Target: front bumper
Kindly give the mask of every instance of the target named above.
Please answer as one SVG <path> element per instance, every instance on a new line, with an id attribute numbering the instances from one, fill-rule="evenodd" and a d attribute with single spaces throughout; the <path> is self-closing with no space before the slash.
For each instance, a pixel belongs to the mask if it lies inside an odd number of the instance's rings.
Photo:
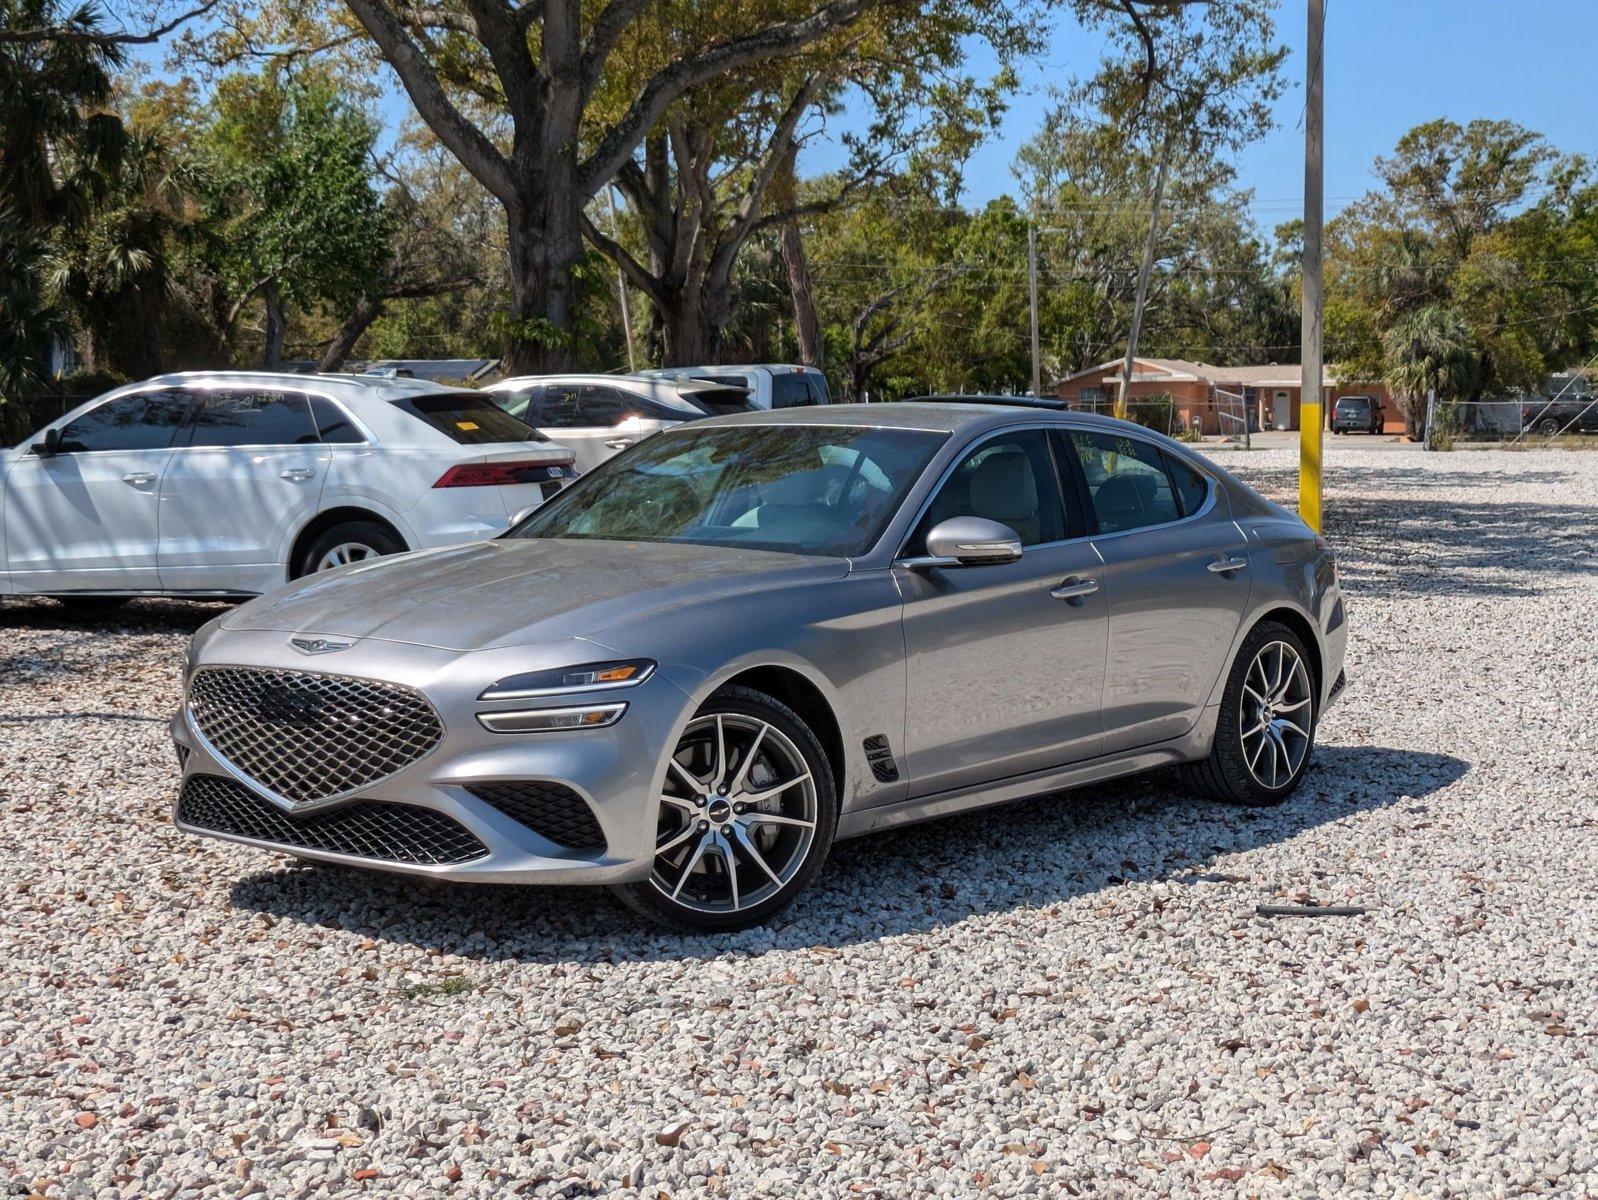
<path id="1" fill-rule="evenodd" d="M 275 803 L 202 737 L 185 705 L 169 726 L 182 763 L 183 781 L 173 808 L 174 825 L 185 832 L 287 853 L 302 858 L 427 878 L 514 884 L 595 884 L 646 879 L 652 869 L 662 779 L 667 755 L 686 716 L 687 697 L 658 672 L 637 687 L 603 694 L 608 701 L 624 696 L 630 706 L 621 721 L 607 728 L 553 733 L 494 734 L 477 723 L 477 712 L 570 706 L 581 697 L 489 702 L 475 699 L 489 683 L 508 674 L 506 651 L 465 653 L 365 639 L 333 658 L 310 660 L 289 651 L 286 633 L 225 632 L 207 641 L 198 666 L 221 665 L 323 673 L 404 684 L 425 694 L 441 718 L 444 736 L 430 752 L 406 767 L 334 803 L 298 813 Z M 346 818 L 402 816 L 417 824 L 416 809 L 438 814 L 485 850 L 463 861 L 404 861 L 327 849 L 326 828 Z M 546 837 L 468 789 L 534 780 L 571 790 L 588 806 L 603 835 L 603 849 L 574 848 Z M 195 788 L 219 791 L 202 776 L 249 789 L 266 820 L 241 823 L 196 820 Z M 570 645 L 517 653 L 515 671 L 568 664 L 573 660 Z M 585 643 L 592 658 L 608 657 L 604 650 Z M 419 823 L 441 829 L 447 824 L 429 816 Z"/>

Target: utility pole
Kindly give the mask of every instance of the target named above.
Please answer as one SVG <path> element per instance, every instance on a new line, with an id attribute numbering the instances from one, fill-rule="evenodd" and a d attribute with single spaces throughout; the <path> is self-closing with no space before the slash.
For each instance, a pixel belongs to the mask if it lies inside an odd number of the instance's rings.
<path id="1" fill-rule="evenodd" d="M 1173 135 L 1168 133 L 1165 139 L 1153 193 L 1151 217 L 1136 287 L 1134 306 L 1121 382 L 1114 409 L 1114 417 L 1127 420 L 1131 385 L 1149 283 L 1156 247 L 1164 194 L 1173 147 Z"/>
<path id="2" fill-rule="evenodd" d="M 1032 367 L 1031 388 L 1033 396 L 1041 396 L 1041 378 L 1037 272 L 1037 230 L 1035 225 L 1028 225 L 1028 273 L 1029 279 L 1031 358 Z"/>
<path id="3" fill-rule="evenodd" d="M 1322 252 L 1323 216 L 1324 84 L 1324 0 L 1308 0 L 1306 55 L 1305 169 L 1301 337 L 1300 471 L 1299 510 L 1301 518 L 1318 534 L 1322 530 L 1323 364 L 1323 271 Z"/>
<path id="4" fill-rule="evenodd" d="M 629 372 L 636 372 L 636 365 L 634 344 L 630 314 L 630 307 L 624 273 L 618 263 L 617 269 L 618 289 L 620 309 L 627 347 Z M 619 238 L 619 221 L 614 196 L 614 189 L 606 186 L 606 193 L 612 225 L 611 234 L 613 238 Z"/>

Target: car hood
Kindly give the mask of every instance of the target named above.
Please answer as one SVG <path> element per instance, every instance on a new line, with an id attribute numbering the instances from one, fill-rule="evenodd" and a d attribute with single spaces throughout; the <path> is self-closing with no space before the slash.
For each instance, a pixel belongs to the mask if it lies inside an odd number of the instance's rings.
<path id="1" fill-rule="evenodd" d="M 848 570 L 847 560 L 702 545 L 604 541 L 503 539 L 391 557 L 306 578 L 245 604 L 221 620 L 222 629 L 300 633 L 357 639 L 372 638 L 463 651 L 479 650 L 575 637 L 603 642 L 606 629 L 647 620 L 653 613 L 751 591 L 842 577 Z"/>

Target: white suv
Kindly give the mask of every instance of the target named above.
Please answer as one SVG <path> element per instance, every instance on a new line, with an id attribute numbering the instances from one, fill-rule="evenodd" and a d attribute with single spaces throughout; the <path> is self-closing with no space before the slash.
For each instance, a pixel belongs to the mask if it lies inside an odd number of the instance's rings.
<path id="1" fill-rule="evenodd" d="M 611 375 L 516 376 L 491 385 L 483 391 L 514 416 L 537 428 L 539 432 L 572 449 L 578 471 L 586 472 L 646 436 L 682 422 L 750 409 L 748 394 L 741 385 L 727 385 L 689 379 Z"/>
<path id="2" fill-rule="evenodd" d="M 129 595 L 245 595 L 261 593 L 291 578 L 383 554 L 493 537 L 573 476 L 571 452 L 548 441 L 481 395 L 414 380 L 330 375 L 305 376 L 244 372 L 170 374 L 112 391 L 74 410 L 22 445 L 0 453 L 0 594 L 40 594 L 106 603 Z"/>
<path id="3" fill-rule="evenodd" d="M 751 407 L 764 410 L 829 404 L 831 400 L 825 375 L 815 367 L 786 364 L 764 364 L 661 368 L 639 372 L 641 378 L 652 378 L 702 381 L 746 389 Z"/>

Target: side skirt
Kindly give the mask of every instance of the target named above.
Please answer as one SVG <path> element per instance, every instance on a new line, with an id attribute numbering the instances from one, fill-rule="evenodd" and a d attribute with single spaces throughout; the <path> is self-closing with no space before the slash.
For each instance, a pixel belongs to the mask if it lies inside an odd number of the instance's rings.
<path id="1" fill-rule="evenodd" d="M 892 805 L 849 811 L 842 814 L 836 836 L 839 840 L 1083 786 L 1203 758 L 1210 751 L 1220 705 L 1206 707 L 1193 728 L 1179 738 L 1054 769 L 1001 779 L 972 787 L 920 797 Z"/>

